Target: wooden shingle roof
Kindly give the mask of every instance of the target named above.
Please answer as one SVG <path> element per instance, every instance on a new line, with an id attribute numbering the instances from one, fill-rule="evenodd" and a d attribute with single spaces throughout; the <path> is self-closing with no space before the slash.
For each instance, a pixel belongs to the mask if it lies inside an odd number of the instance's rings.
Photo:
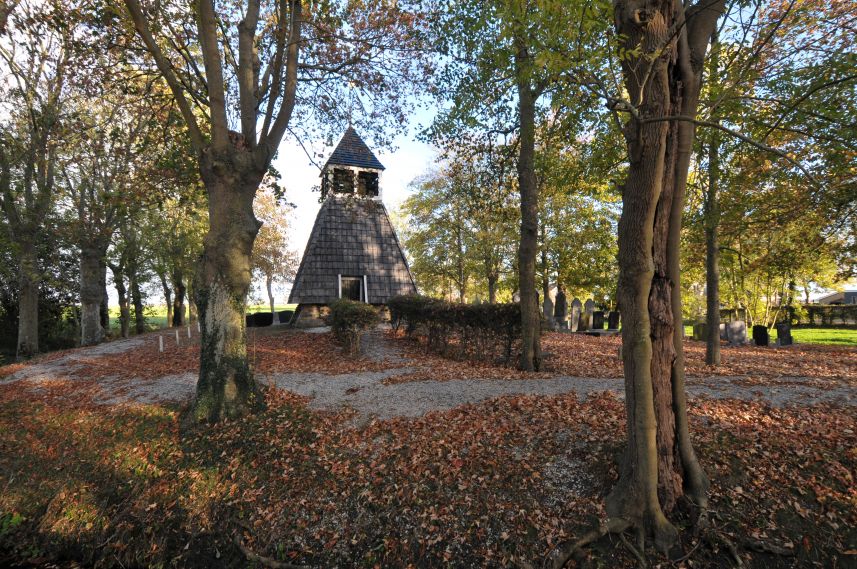
<path id="1" fill-rule="evenodd" d="M 332 194 L 326 198 L 319 211 L 290 294 L 289 303 L 306 304 L 329 304 L 338 298 L 338 276 L 366 276 L 369 303 L 381 305 L 395 295 L 416 293 L 416 286 L 385 207 L 380 200 Z"/>
<path id="2" fill-rule="evenodd" d="M 333 153 L 325 164 L 323 169 L 325 169 L 330 165 L 338 165 L 377 169 L 378 170 L 384 170 L 385 168 L 355 130 L 353 127 L 349 126 Z"/>

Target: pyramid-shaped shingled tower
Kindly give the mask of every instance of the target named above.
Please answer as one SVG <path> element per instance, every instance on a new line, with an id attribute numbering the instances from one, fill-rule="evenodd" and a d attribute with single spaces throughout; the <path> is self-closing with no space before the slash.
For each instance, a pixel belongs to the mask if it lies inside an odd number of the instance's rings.
<path id="1" fill-rule="evenodd" d="M 379 196 L 378 177 L 384 167 L 353 128 L 349 127 L 321 172 L 323 202 L 317 216 L 290 294 L 289 302 L 299 304 L 295 321 L 300 325 L 317 325 L 328 305 L 340 297 L 381 305 L 395 295 L 416 293 L 416 286 L 386 209 Z"/>
<path id="2" fill-rule="evenodd" d="M 367 168 L 381 170 L 385 169 L 371 150 L 362 139 L 353 127 L 349 126 L 343 136 L 339 143 L 325 165 L 323 170 L 327 169 L 329 165 L 354 166 L 352 167 Z"/>

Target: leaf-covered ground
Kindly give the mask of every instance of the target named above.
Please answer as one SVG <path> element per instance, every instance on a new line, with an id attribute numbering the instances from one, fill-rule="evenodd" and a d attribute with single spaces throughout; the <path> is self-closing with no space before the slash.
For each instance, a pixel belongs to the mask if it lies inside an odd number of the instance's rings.
<path id="1" fill-rule="evenodd" d="M 624 403 L 608 393 L 580 401 L 572 394 L 548 397 L 508 396 L 411 419 L 397 418 L 351 427 L 350 412 L 315 412 L 307 407 L 308 399 L 275 389 L 267 390 L 267 410 L 248 420 L 209 427 L 183 427 L 180 408 L 159 404 L 106 406 L 94 403 L 98 377 L 117 367 L 151 366 L 153 358 L 142 360 L 141 349 L 91 358 L 71 379 L 41 382 L 36 389 L 22 389 L 21 382 L 0 382 L 0 565 L 63 563 L 123 567 L 156 565 L 186 567 L 251 566 L 235 541 L 262 556 L 323 567 L 514 566 L 522 561 L 536 564 L 558 541 L 578 537 L 603 515 L 603 498 L 613 484 L 624 431 Z M 691 424 L 698 451 L 712 481 L 712 521 L 717 531 L 738 545 L 745 564 L 757 567 L 849 567 L 857 562 L 857 432 L 857 407 L 832 405 L 773 408 L 758 402 L 698 398 L 691 400 Z M 326 362 L 339 352 L 326 336 L 291 332 L 256 338 L 256 369 L 346 372 L 388 365 L 371 360 Z M 667 566 L 732 566 L 731 554 L 687 536 L 688 560 L 672 563 L 650 555 Z M 618 540 L 605 539 L 588 552 L 595 566 L 632 567 L 635 561 Z M 177 373 L 187 358 L 176 356 L 156 371 L 137 369 L 138 374 Z M 790 557 L 753 551 L 759 541 L 791 551 Z M 853 350 L 833 368 L 853 372 Z M 592 342 L 585 338 L 577 347 L 592 350 Z"/>
<path id="2" fill-rule="evenodd" d="M 475 377 L 490 379 L 524 379 L 562 375 L 575 377 L 622 378 L 622 364 L 619 354 L 621 339 L 617 336 L 605 337 L 549 332 L 542 335 L 542 349 L 545 354 L 545 371 L 538 374 L 525 374 L 513 368 L 486 362 L 460 362 L 429 353 L 418 339 L 390 333 L 392 339 L 413 359 L 420 364 L 418 370 L 387 380 L 393 383 L 402 381 L 456 379 Z M 840 384 L 857 385 L 857 348 L 831 345 L 798 344 L 786 347 L 729 346 L 723 342 L 721 366 L 712 367 L 705 364 L 705 343 L 686 339 L 685 344 L 686 372 L 689 377 L 744 376 L 748 381 L 759 380 L 763 383 L 783 377 L 796 377 Z"/>

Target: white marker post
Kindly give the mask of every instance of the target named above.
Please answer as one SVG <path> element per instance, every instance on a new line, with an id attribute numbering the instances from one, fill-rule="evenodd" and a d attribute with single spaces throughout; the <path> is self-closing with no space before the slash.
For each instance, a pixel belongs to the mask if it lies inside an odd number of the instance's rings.
<path id="1" fill-rule="evenodd" d="M 198 332 L 201 332 L 201 327 L 199 319 L 197 322 L 197 328 Z"/>
<path id="2" fill-rule="evenodd" d="M 164 350 L 163 340 L 163 336 L 161 335 L 159 335 L 159 352 L 163 352 Z"/>
<path id="3" fill-rule="evenodd" d="M 177 347 L 179 344 L 179 331 L 177 328 L 175 331 L 175 336 Z"/>
<path id="4" fill-rule="evenodd" d="M 192 326 L 188 325 L 187 330 L 187 335 L 190 340 L 191 337 L 191 327 Z"/>

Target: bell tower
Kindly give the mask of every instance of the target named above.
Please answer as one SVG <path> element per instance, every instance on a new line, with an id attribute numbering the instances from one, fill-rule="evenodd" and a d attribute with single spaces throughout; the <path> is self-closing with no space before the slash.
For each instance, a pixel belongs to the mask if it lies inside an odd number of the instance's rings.
<path id="1" fill-rule="evenodd" d="M 373 198 L 380 198 L 379 179 L 380 174 L 385 168 L 353 128 L 349 126 L 336 148 L 322 169 L 321 174 L 321 186 L 322 202 L 330 193 Z"/>
<path id="2" fill-rule="evenodd" d="M 391 296 L 416 293 L 415 283 L 379 191 L 379 178 L 384 166 L 350 125 L 321 171 L 322 202 L 291 290 L 289 302 L 299 305 L 293 321 L 298 326 L 320 325 L 329 305 L 341 297 L 382 307 Z"/>

